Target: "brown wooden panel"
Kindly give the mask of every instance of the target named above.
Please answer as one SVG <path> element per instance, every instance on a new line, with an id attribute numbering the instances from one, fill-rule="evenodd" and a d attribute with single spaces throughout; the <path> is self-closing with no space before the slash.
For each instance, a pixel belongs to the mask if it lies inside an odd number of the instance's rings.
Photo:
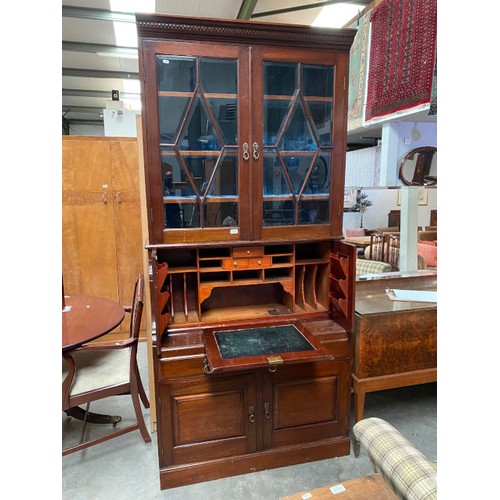
<path id="1" fill-rule="evenodd" d="M 173 398 L 174 412 L 174 446 L 197 442 L 241 436 L 244 432 L 243 411 L 244 395 L 242 387 L 235 391 L 228 391 L 201 393 L 195 395 L 177 396 Z M 197 425 L 192 425 L 194 421 Z"/>
<path id="2" fill-rule="evenodd" d="M 104 204 L 100 203 L 83 203 L 63 206 L 62 237 L 62 268 L 66 295 L 81 295 L 98 296 L 118 300 L 118 286 L 116 268 L 116 251 L 114 235 L 113 207 L 111 203 Z"/>
<path id="3" fill-rule="evenodd" d="M 143 272 L 143 260 L 142 228 L 139 190 L 137 146 L 137 141 L 118 138 L 110 144 L 113 185 L 114 229 L 116 243 L 118 288 L 120 302 L 124 304 L 131 304 L 134 285 L 137 276 Z M 145 330 L 145 317 L 143 317 L 142 323 Z"/>
<path id="4" fill-rule="evenodd" d="M 63 257 L 63 274 L 66 294 L 102 296 L 116 300 L 125 305 L 131 304 L 134 285 L 139 274 L 143 273 L 141 220 L 140 209 L 137 140 L 132 138 L 73 137 L 63 137 L 62 185 L 63 189 L 62 247 Z M 127 333 L 129 326 L 127 319 L 113 333 Z"/>
<path id="5" fill-rule="evenodd" d="M 284 447 L 252 453 L 242 454 L 216 460 L 210 460 L 203 462 L 193 462 L 182 465 L 160 467 L 160 485 L 161 489 L 171 488 L 215 479 L 249 473 L 264 470 L 316 461 L 339 456 L 349 455 L 350 449 L 350 439 L 349 435 L 330 439 L 318 441 L 297 446 Z"/>
<path id="6" fill-rule="evenodd" d="M 328 361 L 283 367 L 279 367 L 275 373 L 267 374 L 263 388 L 263 401 L 271 404 L 272 417 L 264 420 L 263 434 L 264 446 L 269 447 L 283 446 L 295 443 L 303 443 L 328 439 L 337 436 L 347 436 L 349 431 L 350 391 L 348 360 L 342 361 Z"/>
<path id="7" fill-rule="evenodd" d="M 121 191 L 128 191 L 137 195 L 137 202 L 139 198 L 139 177 L 138 154 L 138 147 L 137 140 L 133 138 L 116 137 L 110 143 L 110 148 L 112 172 L 113 188 L 114 192 Z"/>
<path id="8" fill-rule="evenodd" d="M 296 426 L 324 422 L 336 419 L 337 376 L 332 376 L 307 380 L 297 380 L 282 383 L 274 385 L 274 430 Z M 321 402 L 321 404 L 314 404 L 313 408 L 309 402 Z"/>
<path id="9" fill-rule="evenodd" d="M 359 378 L 374 377 L 437 367 L 437 308 L 425 308 L 411 311 L 403 311 L 396 313 L 364 315 L 360 318 L 356 315 L 356 333 L 354 339 L 355 354 L 353 372 Z"/>
<path id="10" fill-rule="evenodd" d="M 322 342 L 336 358 L 345 358 L 349 357 L 350 352 L 349 351 L 349 343 L 347 339 L 342 340 L 326 340 Z"/>
<path id="11" fill-rule="evenodd" d="M 377 500 L 396 500 L 398 498 L 380 474 L 373 474 L 368 476 L 356 478 L 351 480 L 340 483 L 336 483 L 326 486 L 293 494 L 289 496 L 283 497 L 279 500 L 302 500 L 309 497 L 312 500 L 331 500 L 333 495 L 331 487 L 342 485 L 343 490 L 339 491 L 341 500 L 358 500 L 362 499 Z"/>
<path id="12" fill-rule="evenodd" d="M 183 377 L 193 375 L 199 375 L 203 374 L 203 367 L 204 369 L 203 361 L 206 355 L 204 354 L 197 354 L 164 359 L 160 361 L 160 372 L 159 376 L 162 378 L 168 378 Z"/>
<path id="13" fill-rule="evenodd" d="M 63 191 L 70 190 L 84 190 L 97 191 L 106 189 L 105 185 L 111 186 L 112 182 L 109 152 L 110 139 L 100 138 L 63 137 L 62 146 L 62 187 Z"/>
<path id="14" fill-rule="evenodd" d="M 249 407 L 256 407 L 255 375 L 248 374 L 232 377 L 198 377 L 186 378 L 178 382 L 158 385 L 162 402 L 159 419 L 160 423 L 158 440 L 161 445 L 160 466 L 195 462 L 248 453 L 256 450 L 256 423 L 249 420 Z"/>

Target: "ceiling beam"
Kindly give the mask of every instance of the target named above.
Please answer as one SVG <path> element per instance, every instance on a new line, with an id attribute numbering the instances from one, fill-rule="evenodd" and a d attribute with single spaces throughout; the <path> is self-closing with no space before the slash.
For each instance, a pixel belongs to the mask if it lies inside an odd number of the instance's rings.
<path id="1" fill-rule="evenodd" d="M 62 107 L 62 112 L 65 113 L 78 113 L 95 114 L 99 115 L 103 111 L 102 107 L 80 106 L 76 106 L 64 105 Z"/>
<path id="2" fill-rule="evenodd" d="M 240 9 L 237 16 L 237 19 L 247 20 L 251 19 L 254 10 L 256 6 L 258 0 L 243 0 L 241 4 Z"/>
<path id="3" fill-rule="evenodd" d="M 62 76 L 78 77 L 99 78 L 121 79 L 130 80 L 139 80 L 139 73 L 116 71 L 92 70 L 88 69 L 66 68 L 62 68 Z"/>
<path id="4" fill-rule="evenodd" d="M 87 97 L 98 98 L 111 99 L 111 91 L 84 90 L 80 89 L 66 89 L 62 88 L 62 96 L 70 96 Z M 140 93 L 120 92 L 120 97 L 123 98 L 140 99 Z"/>
<path id="5" fill-rule="evenodd" d="M 331 0 L 327 1 L 318 2 L 311 4 L 306 4 L 288 8 L 280 9 L 271 11 L 259 12 L 251 15 L 251 19 L 293 12 L 322 7 L 329 5 L 340 3 L 358 3 L 365 5 L 369 4 L 372 0 L 352 0 L 352 2 L 349 2 L 349 0 Z"/>
<path id="6" fill-rule="evenodd" d="M 121 22 L 136 23 L 136 18 L 134 13 L 126 12 L 119 12 L 102 9 L 98 9 L 73 6 L 66 6 L 62 5 L 62 16 L 65 17 L 81 18 L 95 20 L 99 20 L 115 22 Z"/>
<path id="7" fill-rule="evenodd" d="M 66 118 L 70 124 L 74 124 L 95 125 L 103 125 L 104 121 L 104 119 L 88 119 L 90 120 L 82 119 L 78 119 Z"/>
<path id="8" fill-rule="evenodd" d="M 132 56 L 137 57 L 138 51 L 137 47 L 116 46 L 112 45 L 79 42 L 63 41 L 62 44 L 62 50 L 70 52 L 78 52 L 100 54 L 107 54 L 112 56 L 121 57 L 119 56 L 130 57 Z"/>

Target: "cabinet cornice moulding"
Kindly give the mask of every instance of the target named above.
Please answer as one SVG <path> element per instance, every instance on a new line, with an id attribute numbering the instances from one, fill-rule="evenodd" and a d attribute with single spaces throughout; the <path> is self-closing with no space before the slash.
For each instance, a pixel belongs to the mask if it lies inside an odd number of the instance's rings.
<path id="1" fill-rule="evenodd" d="M 253 44 L 292 45 L 297 44 L 303 46 L 315 47 L 320 44 L 329 48 L 339 50 L 349 50 L 357 30 L 351 29 L 335 29 L 315 28 L 307 26 L 284 24 L 274 24 L 250 21 L 213 19 L 209 18 L 189 18 L 173 16 L 136 14 L 136 21 L 139 38 L 160 38 L 200 40 L 245 42 Z"/>

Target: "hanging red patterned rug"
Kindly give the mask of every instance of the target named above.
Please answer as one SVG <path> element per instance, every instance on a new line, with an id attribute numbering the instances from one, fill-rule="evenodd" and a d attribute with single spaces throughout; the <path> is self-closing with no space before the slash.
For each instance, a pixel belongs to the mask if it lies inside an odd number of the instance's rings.
<path id="1" fill-rule="evenodd" d="M 414 107 L 429 102 L 431 97 L 437 29 L 437 0 L 385 0 L 373 9 L 371 17 L 371 40 L 365 117 L 365 121 Z"/>

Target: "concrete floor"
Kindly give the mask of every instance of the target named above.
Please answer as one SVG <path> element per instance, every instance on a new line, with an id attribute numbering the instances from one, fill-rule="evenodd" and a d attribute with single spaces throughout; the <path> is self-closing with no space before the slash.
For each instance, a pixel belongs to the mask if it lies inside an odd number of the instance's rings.
<path id="1" fill-rule="evenodd" d="M 137 430 L 106 442 L 62 458 L 62 500 L 126 500 L 130 499 L 151 500 L 156 499 L 183 500 L 199 499 L 210 500 L 221 499 L 240 500 L 277 500 L 282 496 L 370 474 L 374 471 L 364 449 L 356 459 L 351 446 L 351 454 L 347 456 L 248 474 L 165 490 L 159 489 L 158 458 L 156 444 L 156 433 L 152 433 L 152 443 L 145 444 Z M 364 417 L 376 416 L 387 420 L 429 458 L 437 460 L 437 383 L 366 394 Z M 91 404 L 91 411 L 121 415 L 125 426 L 134 419 L 130 396 L 121 396 Z M 64 448 L 79 441 L 82 423 L 69 418 L 62 413 L 62 443 Z M 141 375 L 147 391 L 147 359 L 145 342 L 139 345 L 139 359 Z M 87 431 L 91 436 L 103 434 L 103 426 L 88 423 Z M 149 429 L 149 409 L 144 414 Z"/>

